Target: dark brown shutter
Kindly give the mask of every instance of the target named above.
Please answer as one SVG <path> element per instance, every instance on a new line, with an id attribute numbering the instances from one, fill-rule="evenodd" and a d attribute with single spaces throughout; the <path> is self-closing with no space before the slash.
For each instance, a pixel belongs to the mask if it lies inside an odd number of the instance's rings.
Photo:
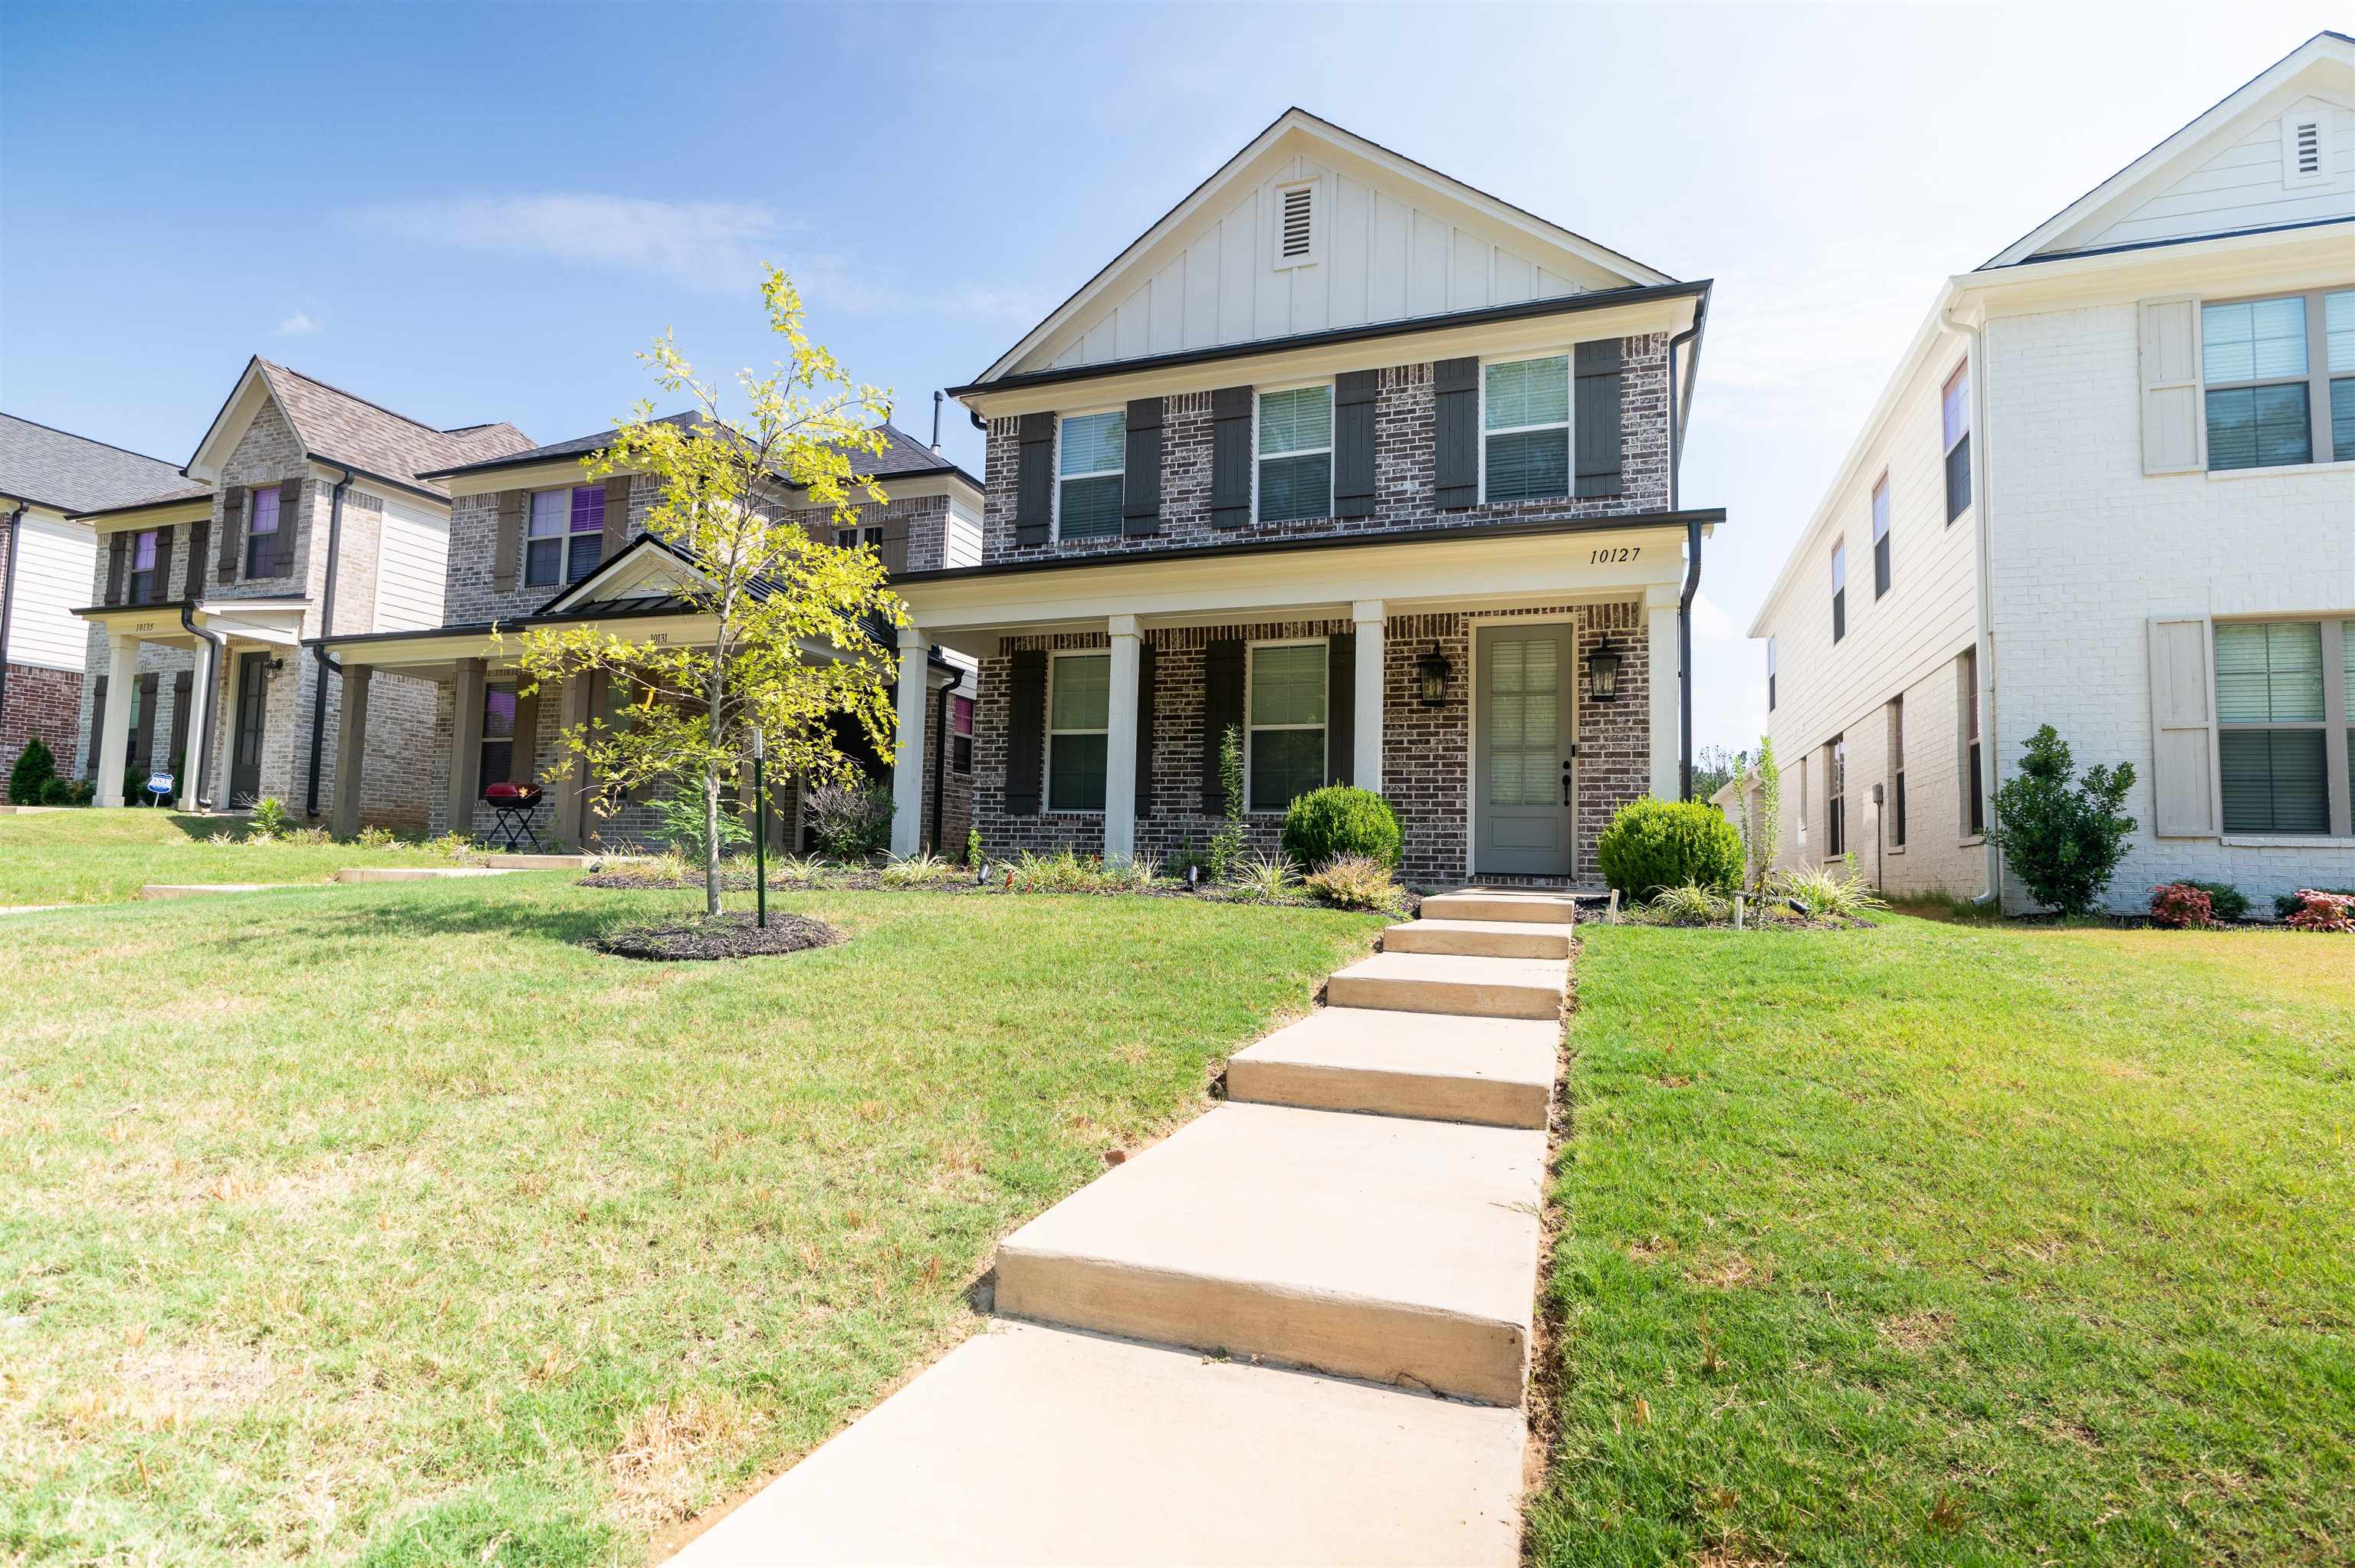
<path id="1" fill-rule="evenodd" d="M 176 788 L 184 782 L 190 721 L 193 678 L 192 672 L 184 670 L 175 674 L 173 688 L 173 718 L 165 762 L 176 776 Z"/>
<path id="2" fill-rule="evenodd" d="M 1348 785 L 1354 783 L 1355 724 L 1355 659 L 1357 640 L 1354 633 L 1340 633 L 1328 639 L 1327 705 L 1327 782 Z"/>
<path id="3" fill-rule="evenodd" d="M 186 556 L 187 564 L 184 597 L 193 600 L 202 598 L 203 573 L 209 546 L 210 522 L 208 518 L 201 518 L 190 523 Z"/>
<path id="4" fill-rule="evenodd" d="M 1334 515 L 1348 518 L 1372 516 L 1376 509 L 1376 437 L 1380 372 L 1360 371 L 1339 374 L 1336 380 L 1334 485 Z"/>
<path id="5" fill-rule="evenodd" d="M 155 600 L 164 601 L 173 599 L 170 575 L 172 560 L 174 529 L 170 526 L 162 526 L 155 531 L 157 535 L 152 592 Z"/>
<path id="6" fill-rule="evenodd" d="M 1042 651 L 1031 650 L 1012 653 L 1007 722 L 1007 763 L 1004 809 L 1009 816 L 1035 816 L 1039 813 L 1046 718 L 1045 705 L 1048 655 Z"/>
<path id="7" fill-rule="evenodd" d="M 1623 492 L 1622 461 L 1623 380 L 1621 340 L 1611 339 L 1577 344 L 1575 353 L 1575 495 L 1581 497 L 1617 495 Z"/>
<path id="8" fill-rule="evenodd" d="M 1027 414 L 1019 420 L 1016 526 L 1017 546 L 1043 546 L 1049 542 L 1050 524 L 1050 486 L 1056 417 L 1050 412 Z"/>
<path id="9" fill-rule="evenodd" d="M 1147 537 L 1159 534 L 1160 471 L 1164 423 L 1164 402 L 1159 397 L 1130 400 L 1126 408 L 1123 516 L 1123 533 L 1124 537 Z"/>
<path id="10" fill-rule="evenodd" d="M 295 555 L 303 531 L 301 527 L 304 481 L 299 478 L 288 478 L 278 486 L 280 498 L 277 537 L 275 542 L 272 577 L 290 577 L 295 575 Z"/>
<path id="11" fill-rule="evenodd" d="M 1211 519 L 1214 528 L 1228 530 L 1242 527 L 1250 522 L 1252 490 L 1252 431 L 1253 392 L 1250 386 L 1218 389 L 1212 393 L 1213 434 Z"/>
<path id="12" fill-rule="evenodd" d="M 108 572 L 102 603 L 111 606 L 124 602 L 127 577 L 128 550 L 134 535 L 128 532 L 116 532 L 110 536 Z"/>
<path id="13" fill-rule="evenodd" d="M 604 482 L 603 519 L 600 561 L 611 560 L 620 554 L 630 535 L 630 502 L 633 485 L 632 475 L 610 475 Z"/>
<path id="14" fill-rule="evenodd" d="M 910 524 L 906 515 L 893 515 L 887 513 L 882 521 L 881 557 L 887 575 L 905 573 L 909 566 Z"/>
<path id="15" fill-rule="evenodd" d="M 1436 361 L 1433 369 L 1435 402 L 1435 506 L 1439 509 L 1471 507 L 1477 503 L 1479 448 L 1478 414 L 1479 363 L 1475 357 Z"/>
<path id="16" fill-rule="evenodd" d="M 108 720 L 107 705 L 109 677 L 104 674 L 95 678 L 92 706 L 89 730 L 89 755 L 85 770 L 91 780 L 95 781 L 101 757 L 104 729 Z"/>
<path id="17" fill-rule="evenodd" d="M 516 700 L 513 739 L 509 781 L 521 786 L 533 783 L 536 767 L 536 738 L 538 721 L 539 691 L 535 683 L 528 692 L 518 689 Z"/>
<path id="18" fill-rule="evenodd" d="M 234 582 L 237 573 L 247 493 L 243 486 L 231 485 L 223 492 L 222 524 L 218 546 L 216 577 L 218 584 L 227 585 Z"/>
<path id="19" fill-rule="evenodd" d="M 139 715 L 130 750 L 130 768 L 143 773 L 149 769 L 153 758 L 153 745 L 160 681 L 157 673 L 146 673 L 137 678 Z"/>
<path id="20" fill-rule="evenodd" d="M 1154 789 L 1152 773 L 1155 713 L 1156 651 L 1149 637 L 1139 637 L 1138 707 L 1135 754 L 1136 818 L 1143 819 L 1151 817 Z"/>
<path id="21" fill-rule="evenodd" d="M 526 491 L 516 490 L 500 493 L 497 497 L 497 518 L 494 546 L 493 584 L 495 591 L 504 593 L 513 591 L 517 582 L 519 558 L 522 547 Z"/>
<path id="22" fill-rule="evenodd" d="M 1229 726 L 1240 727 L 1244 721 L 1246 644 L 1241 640 L 1227 639 L 1209 641 L 1205 651 L 1203 725 L 1201 737 L 1201 810 L 1206 816 L 1222 816 L 1225 807 L 1220 778 L 1220 758 L 1224 735 Z"/>

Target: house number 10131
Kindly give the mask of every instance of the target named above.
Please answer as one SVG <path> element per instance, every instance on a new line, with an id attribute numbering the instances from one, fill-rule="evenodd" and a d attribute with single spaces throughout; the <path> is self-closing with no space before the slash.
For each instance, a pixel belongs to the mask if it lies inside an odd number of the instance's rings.
<path id="1" fill-rule="evenodd" d="M 1598 548 L 1591 552 L 1591 564 L 1622 564 L 1635 561 L 1640 556 L 1641 547 Z"/>

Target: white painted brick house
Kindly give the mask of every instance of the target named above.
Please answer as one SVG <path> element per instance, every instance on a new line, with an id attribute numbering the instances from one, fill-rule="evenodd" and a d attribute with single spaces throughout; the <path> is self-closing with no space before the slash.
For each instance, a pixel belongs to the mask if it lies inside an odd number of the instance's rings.
<path id="1" fill-rule="evenodd" d="M 2127 808 L 2139 822 L 2110 894 L 2114 908 L 2139 908 L 2151 884 L 2181 878 L 2232 882 L 2257 901 L 2301 885 L 2355 886 L 2350 687 L 2355 687 L 2355 40 L 2320 34 L 1978 269 L 1948 281 L 1755 620 L 1770 673 L 1770 733 L 1785 776 L 1783 860 L 1815 864 L 1846 850 L 1884 888 L 2027 900 L 1980 833 L 1994 787 L 2015 773 L 2028 736 L 2050 723 L 2080 764 L 2131 762 L 2139 777 Z"/>

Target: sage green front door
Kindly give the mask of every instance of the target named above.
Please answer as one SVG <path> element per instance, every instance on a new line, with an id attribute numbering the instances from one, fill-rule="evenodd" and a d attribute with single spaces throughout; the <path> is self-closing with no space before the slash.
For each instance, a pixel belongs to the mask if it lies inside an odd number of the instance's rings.
<path id="1" fill-rule="evenodd" d="M 1474 780 L 1474 873 L 1568 876 L 1573 859 L 1574 630 L 1569 623 L 1481 627 L 1475 632 L 1477 679 Z"/>

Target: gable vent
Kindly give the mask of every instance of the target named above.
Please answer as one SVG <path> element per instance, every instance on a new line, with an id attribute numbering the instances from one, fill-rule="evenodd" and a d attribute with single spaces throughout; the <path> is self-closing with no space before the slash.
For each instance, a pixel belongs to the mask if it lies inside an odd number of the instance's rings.
<path id="1" fill-rule="evenodd" d="M 2307 175 L 2318 175 L 2320 171 L 2320 127 L 2317 122 L 2308 121 L 2298 123 L 2295 129 L 2294 150 L 2296 173 Z"/>
<path id="2" fill-rule="evenodd" d="M 2287 115 L 2281 123 L 2284 184 L 2296 185 L 2320 183 L 2328 176 L 2328 146 L 2326 135 L 2326 121 L 2324 115 L 2309 111 Z"/>
<path id="3" fill-rule="evenodd" d="M 1279 187 L 1273 264 L 1279 269 L 1311 264 L 1318 260 L 1318 238 L 1316 222 L 1316 182 L 1312 181 Z"/>

